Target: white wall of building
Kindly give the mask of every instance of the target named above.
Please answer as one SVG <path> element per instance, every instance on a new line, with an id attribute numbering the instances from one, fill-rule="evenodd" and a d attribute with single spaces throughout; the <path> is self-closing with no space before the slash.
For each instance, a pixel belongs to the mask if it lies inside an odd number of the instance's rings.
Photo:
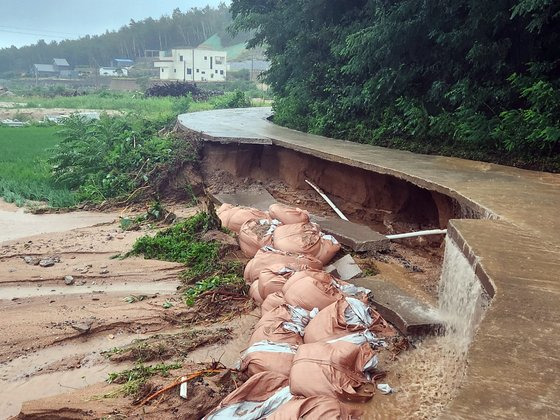
<path id="1" fill-rule="evenodd" d="M 118 69 L 113 67 L 100 67 L 99 70 L 99 74 L 102 76 L 123 77 L 129 76 L 128 75 L 128 69 L 126 68 L 122 68 Z"/>
<path id="2" fill-rule="evenodd" d="M 226 77 L 227 59 L 227 53 L 224 51 L 216 51 L 201 49 L 172 49 L 171 54 L 161 51 L 160 54 L 160 60 L 155 62 L 154 66 L 159 68 L 160 80 L 172 80 L 202 82 L 225 81 Z"/>

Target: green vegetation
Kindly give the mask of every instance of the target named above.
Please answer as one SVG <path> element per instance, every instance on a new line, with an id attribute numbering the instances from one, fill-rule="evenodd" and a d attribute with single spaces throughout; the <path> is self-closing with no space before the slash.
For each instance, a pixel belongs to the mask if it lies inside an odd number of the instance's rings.
<path id="1" fill-rule="evenodd" d="M 166 122 L 161 120 L 150 120 L 130 114 L 125 117 L 113 117 L 103 116 L 98 120 L 86 120 L 77 116 L 69 117 L 60 130 L 61 141 L 57 144 L 49 160 L 52 165 L 55 182 L 77 192 L 79 200 L 98 202 L 111 198 L 125 196 L 140 188 L 147 187 L 153 183 L 160 170 L 171 157 L 173 142 L 169 135 L 159 135 L 158 132 Z"/>
<path id="2" fill-rule="evenodd" d="M 193 305 L 197 297 L 206 291 L 228 284 L 238 285 L 242 283 L 241 265 L 237 262 L 223 260 L 220 255 L 220 244 L 215 241 L 202 241 L 202 235 L 210 230 L 219 228 L 219 221 L 207 213 L 201 212 L 192 217 L 177 223 L 166 229 L 159 232 L 154 236 L 143 236 L 136 241 L 132 250 L 128 255 L 143 255 L 147 258 L 184 263 L 187 267 L 183 275 L 187 284 L 195 284 L 186 289 L 184 296 L 185 302 L 189 305 Z"/>
<path id="3" fill-rule="evenodd" d="M 165 377 L 169 376 L 169 371 L 181 368 L 182 365 L 177 363 L 169 364 L 163 363 L 151 366 L 147 366 L 141 363 L 137 363 L 133 368 L 114 373 L 110 373 L 107 381 L 110 383 L 123 384 L 123 385 L 117 393 L 112 395 L 105 395 L 109 397 L 120 395 L 129 396 L 135 396 L 148 379 L 155 375 L 159 375 Z"/>
<path id="4" fill-rule="evenodd" d="M 297 129 L 362 142 L 423 152 L 453 155 L 560 172 L 560 31 L 560 3 L 552 0 L 467 0 L 439 2 L 412 0 L 390 2 L 379 0 L 335 1 L 265 2 L 254 0 L 233 0 L 231 6 L 236 29 L 255 31 L 250 45 L 264 45 L 272 64 L 266 78 L 277 98 L 274 104 L 276 122 Z"/>
<path id="5" fill-rule="evenodd" d="M 56 135 L 57 127 L 47 126 L 48 127 L 29 126 L 21 128 L 0 127 L 0 148 L 2 152 L 0 156 L 0 195 L 8 202 L 13 202 L 20 206 L 24 204 L 26 200 L 44 201 L 53 207 L 66 207 L 74 205 L 76 201 L 75 194 L 67 187 L 55 185 L 51 177 L 49 165 L 47 161 L 49 150 L 57 145 L 59 140 Z"/>

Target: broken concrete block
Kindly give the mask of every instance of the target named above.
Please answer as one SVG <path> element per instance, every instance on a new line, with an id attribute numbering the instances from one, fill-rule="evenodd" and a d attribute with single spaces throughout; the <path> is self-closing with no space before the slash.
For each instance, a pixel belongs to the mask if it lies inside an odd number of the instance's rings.
<path id="1" fill-rule="evenodd" d="M 346 281 L 351 279 L 362 275 L 362 271 L 356 262 L 351 255 L 348 254 L 338 260 L 325 268 L 325 272 L 326 271 L 342 280 Z"/>
<path id="2" fill-rule="evenodd" d="M 373 230 L 367 226 L 345 220 L 332 218 L 317 220 L 322 231 L 333 236 L 342 244 L 357 252 L 372 251 L 379 251 L 388 249 L 390 241 L 383 235 Z"/>
<path id="3" fill-rule="evenodd" d="M 435 308 L 423 302 L 399 288 L 389 281 L 380 278 L 368 277 L 355 279 L 352 282 L 353 284 L 370 289 L 372 294 L 373 305 L 383 318 L 392 324 L 404 334 L 408 336 L 421 336 L 439 331 L 442 327 L 441 321 Z"/>
<path id="4" fill-rule="evenodd" d="M 226 203 L 238 206 L 243 206 L 255 208 L 260 210 L 267 211 L 270 205 L 277 203 L 273 196 L 264 189 L 263 190 L 248 192 L 239 192 L 228 194 L 211 194 L 212 200 L 218 205 Z"/>

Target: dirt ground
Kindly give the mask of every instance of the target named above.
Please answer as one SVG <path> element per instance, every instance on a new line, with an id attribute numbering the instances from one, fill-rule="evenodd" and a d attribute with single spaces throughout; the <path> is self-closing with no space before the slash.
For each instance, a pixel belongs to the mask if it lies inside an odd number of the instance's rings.
<path id="1" fill-rule="evenodd" d="M 156 333 L 163 334 L 181 333 L 195 324 L 205 324 L 200 311 L 186 307 L 176 289 L 181 285 L 179 277 L 183 267 L 179 264 L 133 257 L 122 259 L 111 258 L 129 250 L 137 237 L 150 232 L 147 227 L 137 231 L 125 232 L 118 226 L 118 217 L 111 221 L 96 225 L 20 238 L 0 243 L 0 310 L 3 315 L 0 320 L 0 382 L 3 390 L 0 394 L 0 418 L 17 415 L 24 403 L 24 413 L 42 412 L 41 416 L 76 418 L 77 412 L 57 405 L 56 401 L 66 401 L 64 395 L 77 390 L 97 384 L 91 392 L 92 397 L 100 389 L 102 394 L 108 394 L 116 386 L 104 383 L 108 374 L 129 367 L 133 360 L 107 359 L 100 352 L 129 344 L 135 340 L 147 338 Z M 247 334 L 257 317 L 247 315 L 248 326 L 229 333 L 227 341 L 237 347 L 221 360 L 230 363 L 246 344 L 247 337 L 236 341 L 237 334 Z M 206 351 L 191 359 L 193 363 L 208 362 L 214 357 L 218 360 L 225 347 L 219 344 L 212 354 L 211 341 L 200 340 L 191 350 L 205 346 Z M 102 411 L 90 407 L 86 411 L 105 415 L 105 408 L 120 404 L 110 399 L 94 400 L 90 403 Z M 180 207 L 174 211 L 183 216 L 195 213 L 196 209 Z M 19 211 L 3 202 L 2 211 Z M 54 396 L 53 402 L 28 402 Z M 75 399 L 79 412 L 83 407 L 82 398 Z M 38 215 L 32 221 L 46 219 L 51 215 Z M 130 401 L 122 400 L 121 405 L 130 406 Z M 228 327 L 225 319 L 221 327 Z"/>

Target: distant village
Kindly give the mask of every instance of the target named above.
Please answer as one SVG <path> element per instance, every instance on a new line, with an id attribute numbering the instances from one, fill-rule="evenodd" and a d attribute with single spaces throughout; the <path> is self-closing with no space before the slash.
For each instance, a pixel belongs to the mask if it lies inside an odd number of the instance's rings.
<path id="1" fill-rule="evenodd" d="M 123 78 L 147 75 L 161 80 L 203 82 L 222 82 L 226 80 L 228 71 L 236 72 L 243 71 L 248 72 L 250 80 L 256 80 L 259 75 L 268 69 L 270 63 L 247 49 L 245 43 L 224 47 L 219 36 L 215 34 L 197 47 L 186 47 L 178 46 L 167 51 L 146 50 L 143 57 L 130 58 L 126 57 L 115 57 L 105 66 L 94 67 L 77 63 L 69 63 L 65 57 L 53 57 L 49 63 L 34 63 L 30 69 L 30 75 L 35 78 L 77 79 L 94 77 Z"/>

